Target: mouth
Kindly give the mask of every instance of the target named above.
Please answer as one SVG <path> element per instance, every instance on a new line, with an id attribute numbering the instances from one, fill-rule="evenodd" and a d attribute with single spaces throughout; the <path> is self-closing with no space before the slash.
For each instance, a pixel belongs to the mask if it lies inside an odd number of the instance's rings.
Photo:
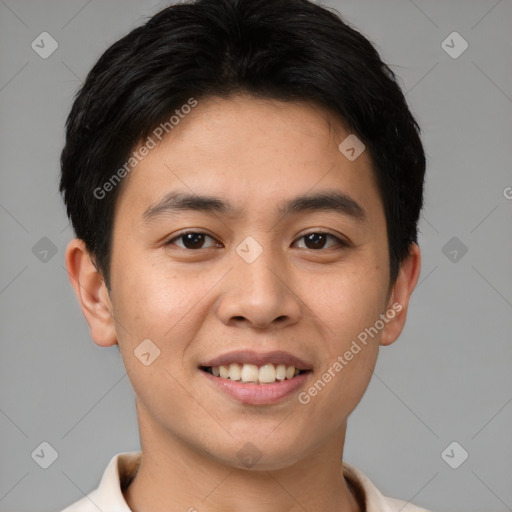
<path id="1" fill-rule="evenodd" d="M 312 365 L 286 352 L 277 351 L 265 353 L 257 353 L 253 351 L 235 351 L 202 363 L 197 368 L 217 390 L 238 402 L 247 405 L 268 405 L 276 403 L 289 397 L 302 386 L 304 386 L 313 370 Z"/>
<path id="2" fill-rule="evenodd" d="M 271 363 L 260 365 L 244 363 L 231 363 L 227 365 L 211 366 L 201 366 L 200 369 L 205 372 L 219 378 L 249 384 L 254 384 L 265 385 L 292 379 L 298 376 L 311 371 L 312 370 L 302 370 L 292 365 L 279 364 Z"/>

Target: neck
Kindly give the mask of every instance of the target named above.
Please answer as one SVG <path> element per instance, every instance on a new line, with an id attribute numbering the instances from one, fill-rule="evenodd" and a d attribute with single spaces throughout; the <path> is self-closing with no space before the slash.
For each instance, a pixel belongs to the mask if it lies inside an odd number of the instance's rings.
<path id="1" fill-rule="evenodd" d="M 174 510 L 193 512 L 224 512 L 243 510 L 247 512 L 286 512 L 327 510 L 337 510 L 345 512 L 361 512 L 361 508 L 342 473 L 342 457 L 346 426 L 334 436 L 332 441 L 316 448 L 314 453 L 285 468 L 272 470 L 239 469 L 198 451 L 179 440 L 153 423 L 149 427 L 148 418 L 138 407 L 141 442 L 143 457 L 135 478 L 123 492 L 126 501 L 132 512 L 168 512 Z"/>

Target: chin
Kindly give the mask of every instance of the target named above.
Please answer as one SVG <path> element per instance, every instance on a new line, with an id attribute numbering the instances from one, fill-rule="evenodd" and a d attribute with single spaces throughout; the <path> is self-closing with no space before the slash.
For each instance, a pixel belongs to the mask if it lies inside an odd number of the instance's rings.
<path id="1" fill-rule="evenodd" d="M 303 444 L 296 442 L 292 444 L 289 439 L 285 446 L 280 440 L 273 440 L 247 436 L 242 440 L 232 440 L 229 446 L 225 446 L 223 450 L 219 445 L 214 451 L 209 451 L 210 455 L 224 465 L 241 470 L 256 471 L 272 471 L 284 469 L 294 465 L 304 456 L 303 451 L 297 453 L 297 446 L 304 448 Z"/>

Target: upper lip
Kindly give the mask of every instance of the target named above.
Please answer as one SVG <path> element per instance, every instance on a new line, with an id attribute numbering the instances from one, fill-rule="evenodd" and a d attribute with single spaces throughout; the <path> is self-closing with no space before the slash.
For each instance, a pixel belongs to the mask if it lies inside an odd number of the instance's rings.
<path id="1" fill-rule="evenodd" d="M 284 351 L 258 352 L 247 350 L 239 350 L 224 354 L 204 362 L 199 365 L 201 367 L 218 367 L 222 365 L 226 366 L 232 363 L 249 364 L 253 364 L 257 366 L 261 366 L 267 364 L 283 364 L 287 366 L 293 366 L 297 369 L 302 370 L 311 370 L 311 365 L 296 356 Z"/>

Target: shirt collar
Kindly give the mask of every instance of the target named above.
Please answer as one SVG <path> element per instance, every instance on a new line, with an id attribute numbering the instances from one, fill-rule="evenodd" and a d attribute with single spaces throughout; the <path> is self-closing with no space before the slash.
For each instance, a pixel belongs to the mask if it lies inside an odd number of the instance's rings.
<path id="1" fill-rule="evenodd" d="M 87 500 L 101 510 L 107 510 L 111 512 L 132 512 L 124 498 L 123 491 L 133 478 L 138 469 L 143 452 L 132 451 L 134 452 L 123 452 L 116 455 L 111 459 L 104 473 L 98 488 L 85 497 L 81 501 Z M 365 512 L 394 512 L 399 509 L 392 505 L 393 501 L 398 505 L 399 501 L 384 496 L 369 479 L 366 475 L 353 466 L 342 461 L 343 474 L 351 486 L 364 502 Z M 412 505 L 410 509 L 407 503 L 400 501 L 402 512 L 421 510 Z"/>

